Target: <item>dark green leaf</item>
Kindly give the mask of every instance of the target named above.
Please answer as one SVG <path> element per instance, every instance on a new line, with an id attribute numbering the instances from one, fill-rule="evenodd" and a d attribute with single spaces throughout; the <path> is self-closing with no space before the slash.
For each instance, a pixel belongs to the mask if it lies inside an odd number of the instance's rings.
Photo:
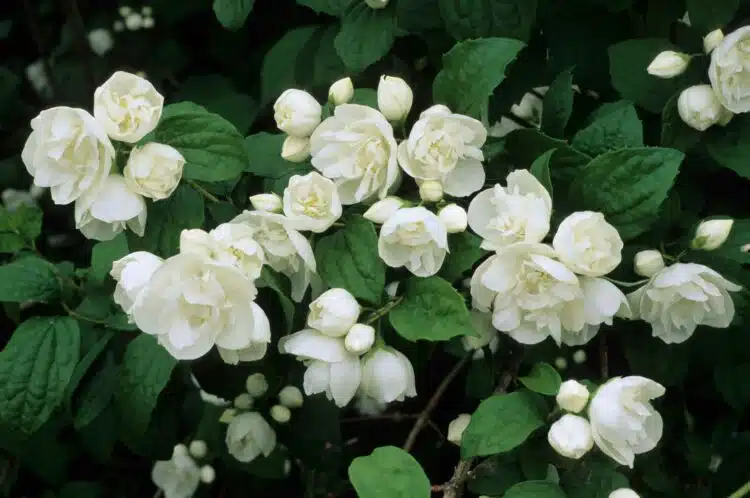
<path id="1" fill-rule="evenodd" d="M 562 475 L 562 484 L 569 498 L 596 498 L 607 497 L 613 491 L 620 488 L 628 488 L 629 484 L 628 479 L 623 475 L 615 470 L 610 466 L 595 460 L 587 462 L 586 466 L 577 466 Z"/>
<path id="2" fill-rule="evenodd" d="M 101 414 L 107 406 L 112 398 L 118 385 L 118 367 L 110 358 L 109 361 L 105 362 L 103 367 L 89 383 L 80 395 L 81 401 L 74 418 L 74 428 L 79 429 L 88 425 Z"/>
<path id="3" fill-rule="evenodd" d="M 237 91 L 229 78 L 214 74 L 191 76 L 181 83 L 178 95 L 173 99 L 191 101 L 206 108 L 210 112 L 220 115 L 232 123 L 243 135 L 252 124 L 258 112 L 258 105 L 253 98 L 246 94 Z"/>
<path id="4" fill-rule="evenodd" d="M 743 411 L 750 403 L 750 385 L 747 381 L 750 375 L 750 362 L 736 365 L 722 366 L 715 370 L 714 375 L 714 382 L 718 390 L 730 406 L 739 411 Z"/>
<path id="5" fill-rule="evenodd" d="M 112 263 L 124 257 L 129 254 L 129 251 L 126 234 L 122 233 L 111 240 L 95 244 L 92 251 L 90 276 L 98 281 L 102 281 L 106 279 L 112 269 Z"/>
<path id="6" fill-rule="evenodd" d="M 390 5 L 382 9 L 372 9 L 363 2 L 356 2 L 349 7 L 342 19 L 341 29 L 336 37 L 334 44 L 337 52 L 346 67 L 353 71 L 360 72 L 379 60 L 389 52 L 396 36 L 396 27 L 395 6 Z"/>
<path id="7" fill-rule="evenodd" d="M 740 5 L 741 0 L 713 0 L 709 1 L 701 0 L 687 0 L 687 10 L 692 27 L 702 34 L 706 34 L 715 29 L 725 27 L 732 20 Z"/>
<path id="8" fill-rule="evenodd" d="M 662 114 L 661 143 L 662 146 L 674 148 L 685 152 L 700 142 L 702 135 L 700 131 L 694 129 L 687 125 L 679 115 L 677 105 L 679 94 L 675 94 L 665 105 Z"/>
<path id="9" fill-rule="evenodd" d="M 440 13 L 444 20 L 446 30 L 455 38 L 459 40 L 474 38 L 499 37 L 512 38 L 523 40 L 529 40 L 536 17 L 537 0 L 439 0 Z"/>
<path id="10" fill-rule="evenodd" d="M 285 134 L 273 134 L 265 132 L 261 132 L 245 138 L 244 143 L 245 150 L 248 157 L 248 164 L 246 171 L 265 178 L 278 178 L 283 176 L 292 168 L 297 164 L 284 160 L 281 156 L 282 145 L 285 139 Z"/>
<path id="11" fill-rule="evenodd" d="M 522 384 L 532 391 L 549 396 L 555 396 L 559 390 L 562 380 L 557 370 L 549 364 L 543 362 L 535 364 L 529 374 L 518 379 Z"/>
<path id="12" fill-rule="evenodd" d="M 213 5 L 213 9 L 216 16 L 220 23 L 226 28 L 232 30 L 239 30 L 244 24 L 253 7 L 255 0 L 214 0 Z"/>
<path id="13" fill-rule="evenodd" d="M 549 192 L 551 197 L 553 194 L 553 187 L 551 179 L 550 167 L 551 159 L 558 149 L 550 149 L 535 160 L 532 164 L 529 169 L 532 174 L 545 188 Z"/>
<path id="14" fill-rule="evenodd" d="M 541 126 L 541 131 L 549 136 L 564 138 L 565 129 L 572 113 L 574 98 L 572 69 L 568 69 L 560 73 L 551 84 L 547 92 L 544 96 L 543 102 Z"/>
<path id="15" fill-rule="evenodd" d="M 516 464 L 502 463 L 497 457 L 486 459 L 473 469 L 473 479 L 469 480 L 468 485 L 469 490 L 478 495 L 501 496 L 511 487 L 522 479 L 522 475 Z"/>
<path id="16" fill-rule="evenodd" d="M 265 265 L 262 269 L 260 280 L 264 285 L 270 288 L 275 292 L 279 299 L 284 315 L 287 333 L 291 332 L 294 325 L 295 304 L 290 298 L 288 294 L 289 290 L 284 291 L 285 286 L 281 276 Z"/>
<path id="17" fill-rule="evenodd" d="M 369 456 L 355 458 L 350 465 L 348 473 L 351 482 L 360 498 L 429 498 L 431 494 L 431 488 L 429 480 L 419 464 L 413 457 L 403 450 L 392 446 L 376 448 Z"/>
<path id="18" fill-rule="evenodd" d="M 455 234 L 450 234 L 448 238 L 450 251 L 447 256 L 440 270 L 439 275 L 447 281 L 452 282 L 458 279 L 466 272 L 474 266 L 481 258 L 485 256 L 488 252 L 480 248 L 481 242 L 481 238 L 467 231 Z"/>
<path id="19" fill-rule="evenodd" d="M 731 169 L 744 178 L 750 178 L 750 162 L 748 158 L 750 154 L 750 142 L 747 138 L 750 133 L 750 115 L 741 115 L 735 117 L 726 128 L 717 127 L 705 133 L 707 149 L 712 158 L 725 167 Z"/>
<path id="20" fill-rule="evenodd" d="M 590 156 L 571 147 L 564 141 L 549 137 L 534 129 L 521 129 L 511 132 L 506 138 L 506 150 L 515 163 L 521 166 L 530 165 L 546 152 L 552 149 L 557 151 L 550 160 L 550 173 L 552 178 L 556 180 L 561 179 L 569 183 L 586 163 L 592 160 Z"/>
<path id="21" fill-rule="evenodd" d="M 596 156 L 612 150 L 631 147 L 640 147 L 644 145 L 642 124 L 634 107 L 628 103 L 624 103 L 595 118 L 592 123 L 578 132 L 572 140 L 572 146 L 578 150 L 591 156 Z"/>
<path id="22" fill-rule="evenodd" d="M 339 17 L 343 15 L 348 7 L 352 4 L 352 0 L 297 0 L 298 4 L 306 6 L 320 13 L 323 13 Z"/>
<path id="23" fill-rule="evenodd" d="M 0 301 L 9 302 L 44 301 L 57 296 L 60 290 L 56 267 L 44 259 L 33 256 L 28 256 L 10 263 L 0 266 Z"/>
<path id="24" fill-rule="evenodd" d="M 38 237 L 41 232 L 42 224 L 42 212 L 38 207 L 22 204 L 11 212 L 0 205 L 0 253 L 11 253 L 16 252 L 26 247 L 33 247 L 33 241 Z"/>
<path id="25" fill-rule="evenodd" d="M 181 231 L 202 226 L 205 217 L 203 196 L 188 185 L 181 185 L 169 198 L 155 203 L 149 207 L 149 218 L 143 239 L 130 238 L 130 246 L 140 246 L 147 250 L 153 251 L 163 257 L 168 257 L 175 254 L 179 251 L 179 240 Z"/>
<path id="26" fill-rule="evenodd" d="M 540 481 L 528 481 L 519 483 L 513 486 L 504 494 L 504 498 L 566 498 L 565 492 L 556 484 L 549 481 L 542 480 Z"/>

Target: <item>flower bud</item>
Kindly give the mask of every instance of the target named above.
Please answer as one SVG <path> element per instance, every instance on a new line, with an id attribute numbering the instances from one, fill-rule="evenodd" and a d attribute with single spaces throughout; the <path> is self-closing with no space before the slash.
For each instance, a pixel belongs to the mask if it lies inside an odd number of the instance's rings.
<path id="1" fill-rule="evenodd" d="M 711 52 L 722 42 L 724 38 L 724 32 L 720 29 L 715 29 L 709 33 L 703 38 L 703 42 L 704 50 L 707 54 Z"/>
<path id="2" fill-rule="evenodd" d="M 586 362 L 587 358 L 587 354 L 585 350 L 581 349 L 580 349 L 576 351 L 575 351 L 572 357 L 574 363 L 578 364 L 582 364 Z"/>
<path id="3" fill-rule="evenodd" d="M 274 112 L 274 118 L 279 129 L 287 134 L 299 137 L 309 137 L 321 121 L 322 111 L 322 107 L 313 96 L 303 90 L 295 89 L 288 89 L 281 94 L 274 104 L 273 108 Z"/>
<path id="4" fill-rule="evenodd" d="M 264 374 L 260 373 L 256 373 L 249 376 L 246 381 L 246 389 L 250 396 L 256 398 L 262 396 L 266 392 L 268 388 L 268 384 Z"/>
<path id="5" fill-rule="evenodd" d="M 351 353 L 359 355 L 369 351 L 375 340 L 375 329 L 369 325 L 357 323 L 351 327 L 345 338 L 345 349 Z"/>
<path id="6" fill-rule="evenodd" d="M 120 16 L 124 18 L 131 14 L 134 10 L 129 6 L 125 5 L 118 7 L 118 12 Z"/>
<path id="7" fill-rule="evenodd" d="M 195 440 L 190 443 L 189 448 L 189 453 L 195 458 L 204 458 L 207 454 L 207 446 L 205 441 L 199 440 Z"/>
<path id="8" fill-rule="evenodd" d="M 143 24 L 143 20 L 142 16 L 138 13 L 132 13 L 125 18 L 125 25 L 127 29 L 132 31 L 139 30 Z"/>
<path id="9" fill-rule="evenodd" d="M 593 447 L 594 443 L 590 423 L 584 418 L 576 415 L 566 414 L 552 424 L 548 433 L 548 442 L 557 453 L 564 457 L 578 460 L 585 455 Z"/>
<path id="10" fill-rule="evenodd" d="M 398 197 L 390 196 L 374 203 L 363 215 L 363 217 L 375 223 L 382 224 L 386 222 L 395 212 L 405 205 L 405 201 Z"/>
<path id="11" fill-rule="evenodd" d="M 456 445 L 460 446 L 463 433 L 469 424 L 471 420 L 471 415 L 465 413 L 457 416 L 454 420 L 450 422 L 448 430 L 447 440 Z"/>
<path id="12" fill-rule="evenodd" d="M 377 90 L 377 99 L 378 107 L 382 114 L 390 121 L 401 121 L 405 119 L 411 109 L 413 101 L 413 91 L 403 79 L 396 77 L 383 75 L 380 79 Z"/>
<path id="13" fill-rule="evenodd" d="M 557 357 L 554 361 L 555 368 L 561 371 L 566 369 L 568 365 L 567 359 L 563 357 Z"/>
<path id="14" fill-rule="evenodd" d="M 234 401 L 234 405 L 237 409 L 244 410 L 249 410 L 253 406 L 253 400 L 249 393 L 241 393 L 236 397 Z"/>
<path id="15" fill-rule="evenodd" d="M 609 494 L 608 498 L 641 498 L 636 492 L 629 488 L 620 488 L 613 491 Z"/>
<path id="16" fill-rule="evenodd" d="M 719 118 L 717 122 L 718 125 L 724 127 L 734 118 L 734 113 L 722 106 L 721 111 Z"/>
<path id="17" fill-rule="evenodd" d="M 370 8 L 375 9 L 381 9 L 385 8 L 388 4 L 390 0 L 365 0 L 365 2 Z"/>
<path id="18" fill-rule="evenodd" d="M 350 77 L 346 77 L 335 82 L 329 87 L 328 100 L 332 105 L 336 106 L 347 103 L 351 100 L 354 94 L 354 90 L 353 83 Z"/>
<path id="19" fill-rule="evenodd" d="M 564 410 L 574 413 L 578 413 L 584 409 L 588 401 L 590 392 L 584 385 L 574 380 L 568 380 L 562 383 L 556 396 L 557 405 Z"/>
<path id="20" fill-rule="evenodd" d="M 189 455 L 188 449 L 186 445 L 181 443 L 179 443 L 174 446 L 173 451 L 173 458 L 176 457 L 185 457 Z"/>
<path id="21" fill-rule="evenodd" d="M 648 73 L 654 76 L 664 79 L 669 79 L 677 76 L 683 73 L 688 67 L 691 57 L 690 55 L 673 51 L 663 51 L 656 56 L 647 68 Z"/>
<path id="22" fill-rule="evenodd" d="M 348 290 L 341 288 L 332 288 L 322 294 L 309 305 L 309 311 L 307 321 L 308 326 L 330 337 L 344 337 L 356 322 L 362 309 L 355 298 Z"/>
<path id="23" fill-rule="evenodd" d="M 692 86 L 686 89 L 679 96 L 677 105 L 679 114 L 683 121 L 689 126 L 699 131 L 704 131 L 721 120 L 724 115 L 721 104 L 715 94 L 711 86 L 706 84 Z"/>
<path id="24" fill-rule="evenodd" d="M 386 285 L 385 290 L 386 294 L 393 299 L 396 295 L 399 287 L 399 283 L 397 280 L 396 282 L 392 282 Z"/>
<path id="25" fill-rule="evenodd" d="M 274 213 L 278 213 L 282 211 L 283 205 L 281 197 L 274 193 L 265 193 L 263 194 L 257 194 L 249 197 L 251 204 L 255 210 Z"/>
<path id="26" fill-rule="evenodd" d="M 215 472 L 214 468 L 210 465 L 204 465 L 200 470 L 200 479 L 203 483 L 208 484 L 212 483 L 215 479 Z"/>
<path id="27" fill-rule="evenodd" d="M 696 233 L 691 243 L 691 247 L 694 249 L 710 251 L 719 248 L 727 239 L 730 234 L 734 221 L 733 219 L 717 219 L 713 220 L 706 220 L 700 223 L 696 231 Z"/>
<path id="28" fill-rule="evenodd" d="M 634 261 L 634 269 L 635 273 L 641 276 L 649 278 L 662 270 L 665 266 L 664 260 L 662 254 L 657 250 L 642 250 L 635 254 Z"/>
<path id="29" fill-rule="evenodd" d="M 102 28 L 92 30 L 88 34 L 88 41 L 92 51 L 99 56 L 103 56 L 111 50 L 114 44 L 114 40 L 109 30 Z"/>
<path id="30" fill-rule="evenodd" d="M 152 16 L 153 14 L 153 8 L 150 6 L 143 6 L 141 9 L 141 14 L 144 16 Z"/>
<path id="31" fill-rule="evenodd" d="M 288 161 L 297 163 L 307 160 L 310 156 L 310 140 L 306 137 L 298 137 L 290 135 L 283 141 L 281 153 L 282 158 Z"/>
<path id="32" fill-rule="evenodd" d="M 274 405 L 270 411 L 271 416 L 277 423 L 284 424 L 290 420 L 291 416 L 291 411 L 286 406 L 280 405 Z"/>
<path id="33" fill-rule="evenodd" d="M 289 408 L 298 408 L 302 406 L 304 402 L 303 395 L 300 389 L 295 386 L 288 385 L 281 389 L 278 396 L 279 398 L 280 404 Z"/>
<path id="34" fill-rule="evenodd" d="M 445 226 L 448 233 L 459 233 L 466 230 L 468 223 L 468 216 L 466 210 L 457 204 L 449 204 L 441 209 L 438 214 L 439 219 Z"/>
<path id="35" fill-rule="evenodd" d="M 154 27 L 155 26 L 155 22 L 153 18 L 151 17 L 144 17 L 142 21 L 142 27 L 145 29 L 150 29 Z"/>
<path id="36" fill-rule="evenodd" d="M 419 189 L 419 193 L 420 197 L 423 201 L 430 202 L 437 202 L 443 199 L 443 189 L 442 185 L 439 181 L 435 180 L 426 180 L 420 183 Z"/>

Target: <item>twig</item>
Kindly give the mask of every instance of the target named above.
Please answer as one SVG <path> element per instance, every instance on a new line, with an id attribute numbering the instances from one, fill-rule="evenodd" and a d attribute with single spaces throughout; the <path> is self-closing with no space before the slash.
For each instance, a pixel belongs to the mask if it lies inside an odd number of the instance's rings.
<path id="1" fill-rule="evenodd" d="M 394 413 L 369 416 L 351 417 L 345 418 L 340 421 L 342 424 L 374 421 L 392 421 L 397 423 L 406 420 L 414 420 L 419 418 L 421 414 L 406 414 L 398 412 Z M 443 441 L 446 437 L 437 425 L 431 420 L 427 420 L 427 424 Z"/>
<path id="2" fill-rule="evenodd" d="M 421 431 L 427 424 L 431 414 L 436 407 L 445 391 L 461 370 L 468 362 L 471 358 L 471 354 L 467 354 L 457 363 L 440 384 L 417 419 L 404 444 L 403 449 L 408 452 L 412 449 L 417 437 Z"/>
<path id="3" fill-rule="evenodd" d="M 68 0 L 68 7 L 70 19 L 76 32 L 75 41 L 87 75 L 90 85 L 92 89 L 96 87 L 96 78 L 91 61 L 91 54 L 88 42 L 88 39 L 83 19 L 76 0 Z"/>
<path id="4" fill-rule="evenodd" d="M 609 375 L 608 344 L 607 346 L 606 334 L 600 334 L 599 343 L 600 367 L 601 371 L 601 375 L 603 379 L 607 379 Z"/>
<path id="5" fill-rule="evenodd" d="M 394 308 L 400 304 L 404 300 L 403 296 L 399 296 L 389 302 L 369 316 L 364 322 L 364 323 L 369 325 L 373 323 L 390 312 Z"/>
<path id="6" fill-rule="evenodd" d="M 45 49 L 40 30 L 32 7 L 28 0 L 23 0 L 23 5 L 27 18 L 32 38 L 36 46 L 43 64 L 43 65 L 51 91 L 52 96 L 54 97 L 56 90 L 56 84 L 49 59 Z"/>
<path id="7" fill-rule="evenodd" d="M 194 181 L 190 180 L 188 183 L 203 196 L 213 202 L 218 203 L 222 202 L 220 199 L 209 192 L 203 187 Z"/>

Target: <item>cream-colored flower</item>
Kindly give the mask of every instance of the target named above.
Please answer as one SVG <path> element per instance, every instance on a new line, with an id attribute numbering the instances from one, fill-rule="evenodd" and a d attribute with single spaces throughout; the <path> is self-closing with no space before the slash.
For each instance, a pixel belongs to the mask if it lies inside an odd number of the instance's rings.
<path id="1" fill-rule="evenodd" d="M 711 53 L 711 63 L 709 69 L 709 77 L 712 85 L 720 104 L 734 113 L 744 113 L 750 111 L 750 26 L 744 26 L 723 37 L 722 41 Z"/>
<path id="2" fill-rule="evenodd" d="M 655 57 L 647 68 L 647 72 L 651 75 L 664 79 L 668 79 L 676 77 L 685 72 L 689 65 L 691 59 L 690 55 L 678 52 L 668 50 L 660 53 Z"/>
<path id="3" fill-rule="evenodd" d="M 276 433 L 259 412 L 247 412 L 234 417 L 229 424 L 225 439 L 228 451 L 238 461 L 246 463 L 251 462 L 261 455 L 268 457 L 273 451 L 276 445 Z"/>
<path id="4" fill-rule="evenodd" d="M 580 297 L 567 305 L 568 316 L 576 318 L 562 333 L 562 343 L 571 346 L 578 346 L 588 343 L 596 334 L 602 324 L 612 325 L 614 317 L 629 318 L 633 316 L 627 299 L 623 292 L 611 282 L 603 278 L 596 278 L 581 276 L 579 280 L 581 291 Z"/>
<path id="5" fill-rule="evenodd" d="M 180 252 L 194 254 L 214 263 L 231 267 L 238 269 L 242 274 L 251 280 L 257 279 L 261 275 L 262 266 L 265 262 L 265 255 L 261 246 L 254 238 L 254 231 L 246 225 L 238 223 L 224 223 L 209 232 L 198 229 L 182 230 L 180 237 Z"/>
<path id="6" fill-rule="evenodd" d="M 548 441 L 551 447 L 559 454 L 564 457 L 574 459 L 580 459 L 593 448 L 594 442 L 590 424 L 586 419 L 580 416 L 570 414 L 566 414 L 553 423 L 548 432 Z"/>
<path id="7" fill-rule="evenodd" d="M 345 77 L 334 82 L 329 88 L 328 99 L 331 104 L 335 106 L 347 103 L 354 97 L 354 90 L 353 83 L 350 77 Z"/>
<path id="8" fill-rule="evenodd" d="M 342 288 L 332 288 L 323 293 L 310 303 L 307 321 L 308 326 L 326 335 L 339 338 L 345 336 L 358 320 L 361 308 L 355 297 L 348 291 Z"/>
<path id="9" fill-rule="evenodd" d="M 689 126 L 699 131 L 704 131 L 715 124 L 719 123 L 726 114 L 717 95 L 710 85 L 701 84 L 703 85 L 695 85 L 683 90 L 678 99 L 677 106 L 679 115 L 684 122 Z"/>
<path id="10" fill-rule="evenodd" d="M 398 77 L 382 75 L 380 79 L 377 90 L 377 96 L 378 108 L 389 121 L 401 121 L 406 118 L 412 106 L 413 100 L 413 91 L 405 81 Z M 377 0 L 379 3 L 383 0 Z"/>
<path id="11" fill-rule="evenodd" d="M 147 218 L 147 210 L 145 201 L 142 196 L 132 191 L 128 186 L 123 176 L 118 174 L 109 175 L 97 190 L 88 193 L 76 200 L 74 212 L 76 226 L 86 238 L 102 241 L 111 240 L 127 227 L 139 236 L 143 236 Z"/>
<path id="12" fill-rule="evenodd" d="M 448 251 L 447 231 L 445 227 L 435 214 L 422 207 L 401 208 L 382 225 L 378 242 L 378 250 L 380 258 L 389 266 L 396 268 L 405 267 L 414 274 L 421 277 L 431 276 L 437 273 L 442 265 Z"/>
<path id="13" fill-rule="evenodd" d="M 146 287 L 153 273 L 163 264 L 164 260 L 156 255 L 143 251 L 137 251 L 113 262 L 110 274 L 117 283 L 114 293 L 114 300 L 132 320 L 131 310 L 135 303 Z"/>
<path id="14" fill-rule="evenodd" d="M 561 222 L 554 237 L 552 245 L 561 261 L 578 274 L 593 277 L 603 276 L 614 270 L 621 261 L 621 254 L 624 244 L 617 230 L 606 221 L 602 213 L 589 211 L 573 212 Z"/>
<path id="15" fill-rule="evenodd" d="M 691 247 L 695 249 L 709 251 L 717 249 L 726 241 L 730 234 L 735 220 L 731 219 L 718 219 L 702 221 L 697 228 L 695 235 L 691 243 Z"/>
<path id="16" fill-rule="evenodd" d="M 295 89 L 288 89 L 281 94 L 274 104 L 273 108 L 275 121 L 279 130 L 296 137 L 309 137 L 320 123 L 322 114 L 322 108 L 319 102 L 311 95 L 303 90 Z"/>
<path id="17" fill-rule="evenodd" d="M 567 380 L 561 384 L 556 397 L 556 402 L 561 409 L 574 413 L 578 413 L 584 409 L 588 402 L 590 395 L 588 388 L 584 385 L 574 380 Z"/>
<path id="18" fill-rule="evenodd" d="M 193 459 L 184 448 L 184 445 L 179 445 L 174 448 L 173 454 L 170 460 L 158 461 L 153 465 L 151 476 L 153 482 L 157 487 L 163 491 L 165 498 L 191 498 L 199 486 L 201 479 L 201 473 L 199 468 Z"/>
<path id="19" fill-rule="evenodd" d="M 295 175 L 290 178 L 283 195 L 283 210 L 292 227 L 298 230 L 307 230 L 318 233 L 322 233 L 332 226 L 342 215 L 342 206 L 335 183 L 329 179 L 316 172 L 312 172 L 305 175 Z"/>
<path id="20" fill-rule="evenodd" d="M 137 142 L 150 132 L 156 128 L 162 113 L 164 98 L 149 81 L 137 75 L 121 71 L 117 71 L 101 86 L 96 89 L 94 95 L 94 115 L 97 121 L 102 124 L 108 135 L 113 139 L 129 143 Z"/>
<path id="21" fill-rule="evenodd" d="M 406 397 L 413 397 L 417 395 L 415 384 L 414 371 L 411 363 L 407 357 L 397 350 L 390 348 L 378 348 L 367 354 L 362 361 L 362 375 L 361 388 L 364 395 L 381 403 L 388 403 L 396 401 L 404 401 Z"/>
<path id="22" fill-rule="evenodd" d="M 164 199 L 170 196 L 177 187 L 182 176 L 185 160 L 181 153 L 173 147 L 166 145 L 152 142 L 140 147 L 136 147 L 131 150 L 128 160 L 123 172 L 126 181 L 131 190 L 141 195 L 157 200 Z"/>

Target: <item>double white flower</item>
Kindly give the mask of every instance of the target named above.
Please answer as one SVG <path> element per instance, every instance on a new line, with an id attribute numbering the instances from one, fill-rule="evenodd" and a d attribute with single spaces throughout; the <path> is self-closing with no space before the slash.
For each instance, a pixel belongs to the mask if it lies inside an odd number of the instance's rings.
<path id="1" fill-rule="evenodd" d="M 258 242 L 253 238 L 254 232 L 249 226 L 238 223 L 223 223 L 208 233 L 200 229 L 183 230 L 180 237 L 180 253 L 191 253 L 217 264 L 236 268 L 246 277 L 251 280 L 257 279 L 260 275 L 265 259 L 264 251 Z"/>
<path id="2" fill-rule="evenodd" d="M 304 176 L 296 175 L 291 177 L 283 195 L 283 207 L 284 213 L 294 228 L 298 230 L 308 230 L 318 233 L 322 233 L 332 226 L 334 222 L 342 216 L 342 205 L 334 182 L 316 172 L 312 172 Z"/>
<path id="3" fill-rule="evenodd" d="M 119 305 L 132 321 L 132 308 L 147 285 L 154 272 L 163 264 L 164 260 L 156 255 L 143 251 L 139 251 L 130 254 L 114 262 L 110 274 L 117 283 L 114 293 L 114 302 Z"/>
<path id="4" fill-rule="evenodd" d="M 261 455 L 268 457 L 273 451 L 276 445 L 276 433 L 259 412 L 247 412 L 234 416 L 228 426 L 225 438 L 228 451 L 234 458 L 243 463 L 251 462 Z"/>
<path id="5" fill-rule="evenodd" d="M 124 177 L 119 174 L 112 174 L 106 177 L 98 189 L 86 193 L 78 199 L 75 204 L 74 215 L 76 226 L 87 238 L 102 241 L 110 240 L 120 233 L 127 227 L 139 236 L 143 236 L 145 230 L 147 215 L 147 210 L 144 198 L 129 188 Z"/>
<path id="6" fill-rule="evenodd" d="M 724 107 L 734 113 L 744 113 L 750 111 L 750 26 L 744 26 L 727 35 L 711 53 L 711 63 L 709 69 L 709 77 L 717 98 Z"/>
<path id="7" fill-rule="evenodd" d="M 155 128 L 161 116 L 164 99 L 149 81 L 137 75 L 121 71 L 117 71 L 102 85 L 96 89 L 94 96 L 94 115 L 97 121 L 102 124 L 108 135 L 113 139 L 129 143 L 136 143 Z"/>
<path id="8" fill-rule="evenodd" d="M 436 274 L 444 262 L 448 249 L 447 231 L 445 226 L 436 215 L 423 207 L 401 208 L 390 216 L 381 227 L 378 244 L 379 257 L 388 265 L 395 268 L 404 267 L 417 276 L 424 277 Z"/>

